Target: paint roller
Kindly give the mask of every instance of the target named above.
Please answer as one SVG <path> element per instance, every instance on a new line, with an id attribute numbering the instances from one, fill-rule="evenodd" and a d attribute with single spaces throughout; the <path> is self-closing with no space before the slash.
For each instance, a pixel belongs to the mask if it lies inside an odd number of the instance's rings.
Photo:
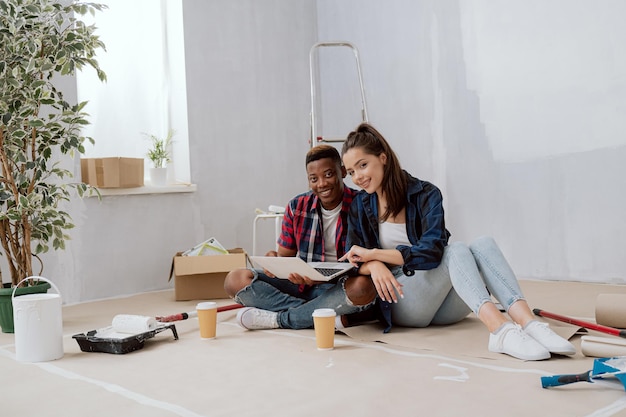
<path id="1" fill-rule="evenodd" d="M 121 335 L 132 334 L 134 335 L 149 332 L 157 329 L 163 327 L 165 323 L 182 320 L 190 318 L 197 317 L 197 311 L 179 313 L 174 315 L 154 317 L 139 315 L 123 314 L 119 314 L 113 317 L 111 328 L 101 329 L 100 333 L 109 335 L 117 333 Z M 231 310 L 243 307 L 241 304 L 233 304 L 220 307 L 217 310 L 218 312 Z"/>
<path id="2" fill-rule="evenodd" d="M 118 333 L 129 334 L 139 334 L 154 330 L 160 325 L 154 317 L 138 315 L 122 314 L 117 314 L 112 321 L 112 330 Z"/>

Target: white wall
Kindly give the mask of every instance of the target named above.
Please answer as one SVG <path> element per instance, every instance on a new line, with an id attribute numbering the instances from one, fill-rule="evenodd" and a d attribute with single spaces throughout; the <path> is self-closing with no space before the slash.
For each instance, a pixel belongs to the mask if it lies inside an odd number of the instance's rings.
<path id="1" fill-rule="evenodd" d="M 626 261 L 622 254 L 626 225 L 623 215 L 626 206 L 624 161 L 626 157 L 620 113 L 624 105 L 624 52 L 625 30 L 614 21 L 626 11 L 622 1 L 594 3 L 561 0 L 512 2 L 433 0 L 263 0 L 184 0 L 191 176 L 199 190 L 192 194 L 107 197 L 101 202 L 91 199 L 77 202 L 70 208 L 77 225 L 67 251 L 46 256 L 46 273 L 59 284 L 67 302 L 72 302 L 168 287 L 167 278 L 172 254 L 213 235 L 228 247 L 241 246 L 251 252 L 254 209 L 285 201 L 307 187 L 303 164 L 309 132 L 309 48 L 319 40 L 348 40 L 356 44 L 361 53 L 370 120 L 388 137 L 409 172 L 438 184 L 444 193 L 448 224 L 454 239 L 467 240 L 485 233 L 495 236 L 519 277 L 626 283 Z M 273 222 L 264 224 L 261 251 L 273 247 Z"/>
<path id="2" fill-rule="evenodd" d="M 626 30 L 618 18 L 626 13 L 626 4 L 618 1 L 591 2 L 558 0 L 542 1 L 410 1 L 343 1 L 319 0 L 319 38 L 349 38 L 359 46 L 363 60 L 371 121 L 388 137 L 408 170 L 439 185 L 444 192 L 448 223 L 454 239 L 467 241 L 484 233 L 495 236 L 519 277 L 626 283 L 626 258 L 622 256 L 626 226 L 623 213 L 626 206 L 624 161 L 626 154 L 624 126 L 626 51 L 621 47 L 626 39 Z"/>

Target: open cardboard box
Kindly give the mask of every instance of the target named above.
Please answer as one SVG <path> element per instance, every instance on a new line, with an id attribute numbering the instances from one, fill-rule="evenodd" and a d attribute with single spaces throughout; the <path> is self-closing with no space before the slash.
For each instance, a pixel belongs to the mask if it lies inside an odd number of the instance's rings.
<path id="1" fill-rule="evenodd" d="M 169 281 L 174 277 L 175 300 L 178 301 L 229 298 L 223 288 L 226 275 L 232 270 L 247 267 L 247 255 L 242 248 L 228 249 L 229 254 L 221 255 L 191 256 L 181 256 L 182 252 L 177 253 L 173 258 Z"/>
<path id="2" fill-rule="evenodd" d="M 99 188 L 127 188 L 140 187 L 144 186 L 144 158 L 110 157 L 105 158 L 81 158 L 81 176 L 83 182 Z"/>

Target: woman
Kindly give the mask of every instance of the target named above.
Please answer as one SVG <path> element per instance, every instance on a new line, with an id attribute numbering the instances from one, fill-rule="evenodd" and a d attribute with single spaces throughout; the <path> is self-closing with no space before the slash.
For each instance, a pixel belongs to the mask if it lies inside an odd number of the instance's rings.
<path id="1" fill-rule="evenodd" d="M 447 245 L 450 234 L 445 227 L 441 191 L 432 184 L 413 177 L 401 168 L 397 157 L 383 136 L 371 125 L 364 123 L 346 137 L 342 150 L 343 163 L 354 183 L 363 189 L 353 201 L 349 218 L 349 228 L 346 246 L 349 250 L 340 260 L 347 260 L 359 267 L 359 274 L 370 275 L 380 298 L 388 325 L 394 324 L 413 327 L 423 327 L 433 324 L 449 324 L 462 320 L 472 310 L 486 326 L 490 333 L 488 349 L 524 360 L 540 360 L 550 358 L 551 353 L 571 355 L 577 352 L 572 344 L 552 331 L 547 324 L 536 320 L 525 299 L 513 272 L 493 239 L 488 237 L 479 238 L 468 246 L 459 242 Z M 504 315 L 492 300 L 491 294 L 501 303 L 510 318 Z"/>

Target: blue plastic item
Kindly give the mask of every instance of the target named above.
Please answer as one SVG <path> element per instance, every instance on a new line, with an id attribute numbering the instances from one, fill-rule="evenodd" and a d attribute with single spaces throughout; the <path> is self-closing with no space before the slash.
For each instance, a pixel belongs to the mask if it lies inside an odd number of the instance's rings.
<path id="1" fill-rule="evenodd" d="M 605 379 L 614 378 L 620 381 L 626 390 L 626 356 L 620 356 L 609 358 L 599 358 L 594 360 L 593 369 L 579 374 L 566 374 L 541 377 L 542 387 L 545 388 L 560 386 L 578 382 L 586 382 L 593 383 L 595 379 Z"/>

